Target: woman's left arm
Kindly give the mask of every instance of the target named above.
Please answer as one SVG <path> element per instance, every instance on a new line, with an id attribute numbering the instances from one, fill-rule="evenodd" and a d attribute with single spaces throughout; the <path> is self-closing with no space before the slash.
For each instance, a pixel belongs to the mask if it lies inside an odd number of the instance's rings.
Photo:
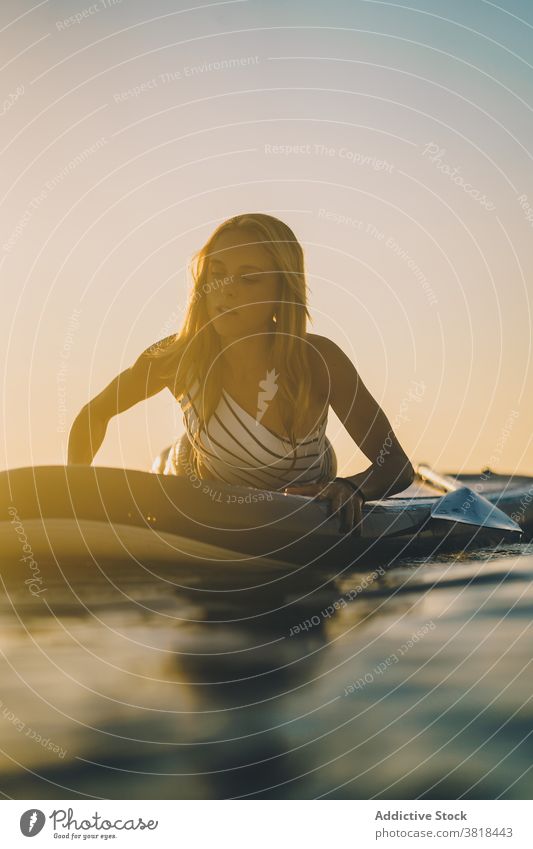
<path id="1" fill-rule="evenodd" d="M 318 360 L 325 369 L 325 385 L 329 385 L 329 403 L 353 439 L 371 462 L 371 466 L 364 471 L 344 479 L 321 483 L 287 486 L 283 492 L 314 497 L 330 501 L 330 514 L 341 513 L 341 532 L 360 527 L 363 501 L 379 499 L 402 491 L 410 485 L 414 477 L 414 468 L 399 443 L 385 414 L 364 385 L 352 362 L 335 343 L 325 337 L 310 334 L 309 338 L 319 355 Z M 350 481 L 360 491 L 356 493 L 346 480 Z"/>
<path id="2" fill-rule="evenodd" d="M 410 485 L 414 478 L 414 469 L 398 440 L 385 414 L 363 383 L 353 363 L 335 343 L 325 337 L 315 337 L 329 375 L 330 387 L 329 403 L 352 438 L 371 462 L 371 466 L 364 471 L 348 478 L 360 489 L 365 501 L 382 498 L 402 491 Z"/>
<path id="3" fill-rule="evenodd" d="M 326 379 L 329 385 L 329 404 L 342 422 L 352 438 L 371 462 L 371 466 L 364 471 L 347 478 L 359 491 L 355 492 L 351 485 L 341 479 L 328 483 L 318 483 L 287 487 L 284 491 L 288 494 L 297 494 L 327 500 L 330 505 L 330 515 L 340 514 L 340 532 L 345 533 L 353 531 L 361 532 L 362 507 L 364 501 L 380 499 L 402 491 L 410 485 L 414 478 L 414 468 L 399 443 L 385 414 L 364 385 L 352 362 L 335 343 L 325 337 L 310 335 L 310 340 L 319 354 L 319 359 L 326 370 Z"/>

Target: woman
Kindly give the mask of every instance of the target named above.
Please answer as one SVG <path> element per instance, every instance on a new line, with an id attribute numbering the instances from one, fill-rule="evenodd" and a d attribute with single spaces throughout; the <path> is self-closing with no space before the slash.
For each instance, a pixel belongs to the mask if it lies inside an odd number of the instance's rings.
<path id="1" fill-rule="evenodd" d="M 146 349 L 134 363 L 85 406 L 73 424 L 69 438 L 68 463 L 91 463 L 103 440 L 110 418 L 168 387 L 182 406 L 186 435 L 156 460 L 152 471 L 176 474 L 193 474 L 210 479 L 328 499 L 331 513 L 341 512 L 341 530 L 346 533 L 359 525 L 364 500 L 380 498 L 403 490 L 413 481 L 413 468 L 395 436 L 385 415 L 363 384 L 351 361 L 331 339 L 306 332 L 308 314 L 303 252 L 292 230 L 284 222 L 263 213 L 237 215 L 220 225 L 197 255 L 193 268 L 194 286 L 182 331 Z M 325 434 L 329 405 L 333 409 L 353 439 L 372 463 L 366 471 L 348 478 L 337 478 L 335 453 Z"/>

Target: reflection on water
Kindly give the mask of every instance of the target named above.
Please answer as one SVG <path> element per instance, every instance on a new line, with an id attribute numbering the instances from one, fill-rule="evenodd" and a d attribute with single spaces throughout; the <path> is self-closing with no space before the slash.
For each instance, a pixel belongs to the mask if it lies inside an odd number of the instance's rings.
<path id="1" fill-rule="evenodd" d="M 532 798 L 531 642 L 533 546 L 519 545 L 463 556 L 398 564 L 386 571 L 373 565 L 340 575 L 313 569 L 251 591 L 232 590 L 239 578 L 230 572 L 208 585 L 182 570 L 158 567 L 157 575 L 138 566 L 52 565 L 43 567 L 44 594 L 33 599 L 14 564 L 2 564 L 4 594 L 1 601 L 0 790 L 11 798 L 453 798 Z"/>

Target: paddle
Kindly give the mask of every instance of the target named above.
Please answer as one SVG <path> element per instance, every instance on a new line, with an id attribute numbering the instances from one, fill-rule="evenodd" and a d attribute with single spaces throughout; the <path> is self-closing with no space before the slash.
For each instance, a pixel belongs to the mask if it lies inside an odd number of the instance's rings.
<path id="1" fill-rule="evenodd" d="M 439 519 L 522 534 L 522 528 L 495 505 L 483 496 L 468 487 L 462 486 L 454 479 L 438 473 L 425 464 L 419 464 L 417 468 L 417 477 L 448 493 L 439 499 L 431 512 L 431 517 Z"/>

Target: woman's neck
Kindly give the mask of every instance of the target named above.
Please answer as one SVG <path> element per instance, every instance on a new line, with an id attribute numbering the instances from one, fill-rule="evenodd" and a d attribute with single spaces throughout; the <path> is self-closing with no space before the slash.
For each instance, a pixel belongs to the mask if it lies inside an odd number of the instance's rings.
<path id="1" fill-rule="evenodd" d="M 243 338 L 230 339 L 224 337 L 222 345 L 222 352 L 221 356 L 223 369 L 234 380 L 245 379 L 251 375 L 255 375 L 258 371 L 266 370 L 271 364 L 270 359 L 272 348 L 272 336 L 263 333 Z"/>

